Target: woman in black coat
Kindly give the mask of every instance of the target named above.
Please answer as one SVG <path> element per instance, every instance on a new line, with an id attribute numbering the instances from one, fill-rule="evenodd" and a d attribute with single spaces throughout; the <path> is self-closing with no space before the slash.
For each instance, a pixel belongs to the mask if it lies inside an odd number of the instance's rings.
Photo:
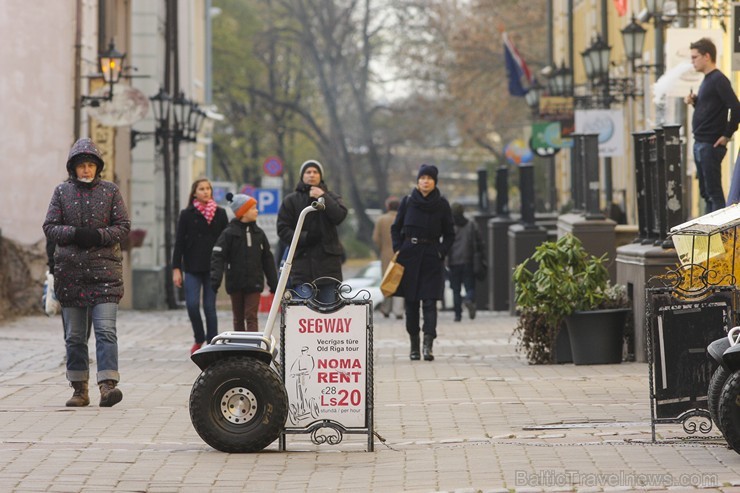
<path id="1" fill-rule="evenodd" d="M 420 331 L 424 332 L 423 345 L 424 359 L 431 362 L 434 358 L 432 351 L 433 341 L 436 337 L 437 313 L 437 301 L 443 298 L 444 284 L 444 260 L 454 240 L 454 225 L 450 206 L 437 187 L 438 169 L 432 165 L 422 164 L 417 175 L 417 187 L 402 200 L 396 219 L 391 228 L 393 250 L 398 253 L 397 261 L 405 267 L 404 275 L 395 295 L 405 298 L 406 329 L 409 334 L 411 346 L 410 360 L 420 360 Z M 423 325 L 420 329 L 420 304 L 423 315 Z"/>
<path id="2" fill-rule="evenodd" d="M 179 215 L 172 261 L 172 273 L 174 285 L 179 288 L 184 285 L 186 306 L 194 336 L 194 343 L 191 349 L 191 354 L 218 334 L 216 307 L 216 295 L 211 287 L 210 276 L 210 265 L 212 249 L 216 241 L 229 222 L 225 210 L 217 205 L 212 197 L 212 187 L 209 179 L 198 179 L 192 184 L 189 197 L 190 203 Z M 203 309 L 206 321 L 206 333 L 200 311 L 201 292 L 203 301 Z"/>

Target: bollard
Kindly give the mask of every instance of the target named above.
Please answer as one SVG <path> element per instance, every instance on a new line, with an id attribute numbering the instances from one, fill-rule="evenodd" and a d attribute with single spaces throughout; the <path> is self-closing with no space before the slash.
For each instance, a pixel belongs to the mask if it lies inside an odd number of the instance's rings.
<path id="1" fill-rule="evenodd" d="M 660 186 L 657 182 L 658 150 L 658 140 L 662 140 L 662 136 L 653 131 L 651 136 L 647 139 L 646 150 L 646 157 L 644 171 L 644 182 L 646 198 L 645 203 L 646 208 L 645 212 L 647 236 L 643 239 L 642 244 L 653 244 L 657 238 L 658 207 L 656 203 L 658 190 L 660 190 Z"/>
<path id="2" fill-rule="evenodd" d="M 573 140 L 573 151 L 571 154 L 571 193 L 573 205 L 573 212 L 581 212 L 585 210 L 585 198 L 583 194 L 584 173 L 583 156 L 584 152 L 583 148 L 584 142 L 582 138 L 582 134 L 572 134 Z"/>
<path id="3" fill-rule="evenodd" d="M 684 222 L 683 191 L 682 180 L 683 172 L 681 158 L 680 125 L 664 125 L 664 157 L 665 177 L 664 181 L 666 193 L 665 209 L 666 211 L 666 230 L 670 233 L 670 229 Z M 667 240 L 663 242 L 663 247 L 672 247 L 672 241 Z"/>
<path id="4" fill-rule="evenodd" d="M 489 204 L 488 189 L 488 185 L 487 170 L 484 168 L 479 168 L 477 171 L 478 199 L 478 208 L 481 213 L 488 213 L 490 208 Z"/>
<path id="5" fill-rule="evenodd" d="M 526 228 L 535 227 L 535 204 L 534 181 L 534 169 L 532 164 L 521 164 L 519 168 L 521 203 L 521 223 Z"/>
<path id="6" fill-rule="evenodd" d="M 635 171 L 635 176 L 637 207 L 638 229 L 638 236 L 634 242 L 639 244 L 648 237 L 647 204 L 648 199 L 645 184 L 645 172 L 648 149 L 647 151 L 649 137 L 653 135 L 653 132 L 647 131 L 633 132 Z"/>
<path id="7" fill-rule="evenodd" d="M 581 136 L 583 142 L 581 147 L 582 153 L 583 172 L 584 180 L 582 186 L 583 188 L 585 219 L 604 219 L 604 215 L 600 206 L 600 187 L 599 164 L 598 139 L 598 134 L 585 134 Z"/>
<path id="8" fill-rule="evenodd" d="M 495 184 L 496 190 L 496 216 L 501 217 L 509 217 L 508 194 L 508 166 L 501 166 L 496 171 L 496 180 Z"/>

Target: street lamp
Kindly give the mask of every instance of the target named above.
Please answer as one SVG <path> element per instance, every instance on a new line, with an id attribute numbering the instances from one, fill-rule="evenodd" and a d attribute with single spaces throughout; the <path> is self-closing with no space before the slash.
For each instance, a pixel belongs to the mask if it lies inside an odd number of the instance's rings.
<path id="1" fill-rule="evenodd" d="M 116 50 L 113 39 L 111 40 L 107 51 L 98 54 L 98 65 L 104 81 L 109 85 L 109 89 L 105 95 L 101 96 L 81 96 L 81 106 L 90 106 L 95 107 L 99 106 L 101 102 L 111 101 L 113 97 L 113 89 L 115 84 L 118 83 L 122 74 L 123 64 L 126 54 Z"/>
<path id="2" fill-rule="evenodd" d="M 111 39 L 108 47 L 108 51 L 101 53 L 98 57 L 99 65 L 105 82 L 110 84 L 111 86 L 119 81 L 122 73 L 124 59 L 126 55 L 119 52 L 115 49 L 114 41 Z"/>
<path id="3" fill-rule="evenodd" d="M 544 87 L 540 84 L 536 78 L 535 78 L 527 93 L 525 95 L 525 100 L 529 107 L 531 108 L 533 115 L 537 115 L 539 112 L 539 106 L 540 100 Z"/>
<path id="4" fill-rule="evenodd" d="M 608 88 L 609 65 L 610 53 L 611 48 L 599 35 L 587 51 L 590 59 L 590 63 L 592 67 L 592 81 L 607 85 Z"/>
<path id="5" fill-rule="evenodd" d="M 634 70 L 634 61 L 642 57 L 644 42 L 645 40 L 646 30 L 638 23 L 633 15 L 630 23 L 621 30 L 625 54 L 627 58 L 631 62 Z"/>
<path id="6" fill-rule="evenodd" d="M 152 103 L 151 107 L 152 107 L 153 114 L 158 126 L 158 130 L 162 128 L 170 113 L 171 99 L 167 91 L 161 86 L 157 94 L 149 98 Z"/>
<path id="7" fill-rule="evenodd" d="M 563 60 L 560 67 L 553 73 L 548 81 L 548 86 L 550 94 L 557 96 L 569 96 L 572 94 L 573 86 L 573 78 L 572 71 L 567 67 L 566 67 Z"/>
<path id="8" fill-rule="evenodd" d="M 662 15 L 665 2 L 665 0 L 645 0 L 645 4 L 647 12 L 648 12 L 649 16 L 654 17 L 659 17 Z"/>

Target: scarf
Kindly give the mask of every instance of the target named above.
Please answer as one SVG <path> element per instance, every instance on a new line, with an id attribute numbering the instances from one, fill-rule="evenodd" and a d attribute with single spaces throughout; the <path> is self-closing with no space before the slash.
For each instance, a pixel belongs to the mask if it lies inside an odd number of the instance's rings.
<path id="1" fill-rule="evenodd" d="M 196 199 L 192 201 L 194 208 L 198 210 L 204 217 L 209 225 L 213 219 L 218 206 L 215 201 L 211 199 L 205 204 L 204 204 Z"/>

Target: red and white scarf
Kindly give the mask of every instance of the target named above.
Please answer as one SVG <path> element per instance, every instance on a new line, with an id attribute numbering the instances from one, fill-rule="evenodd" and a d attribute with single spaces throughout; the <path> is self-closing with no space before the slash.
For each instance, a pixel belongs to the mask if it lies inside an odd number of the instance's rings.
<path id="1" fill-rule="evenodd" d="M 215 201 L 211 198 L 205 205 L 197 199 L 193 200 L 193 205 L 204 217 L 209 225 L 213 218 L 218 207 Z"/>

